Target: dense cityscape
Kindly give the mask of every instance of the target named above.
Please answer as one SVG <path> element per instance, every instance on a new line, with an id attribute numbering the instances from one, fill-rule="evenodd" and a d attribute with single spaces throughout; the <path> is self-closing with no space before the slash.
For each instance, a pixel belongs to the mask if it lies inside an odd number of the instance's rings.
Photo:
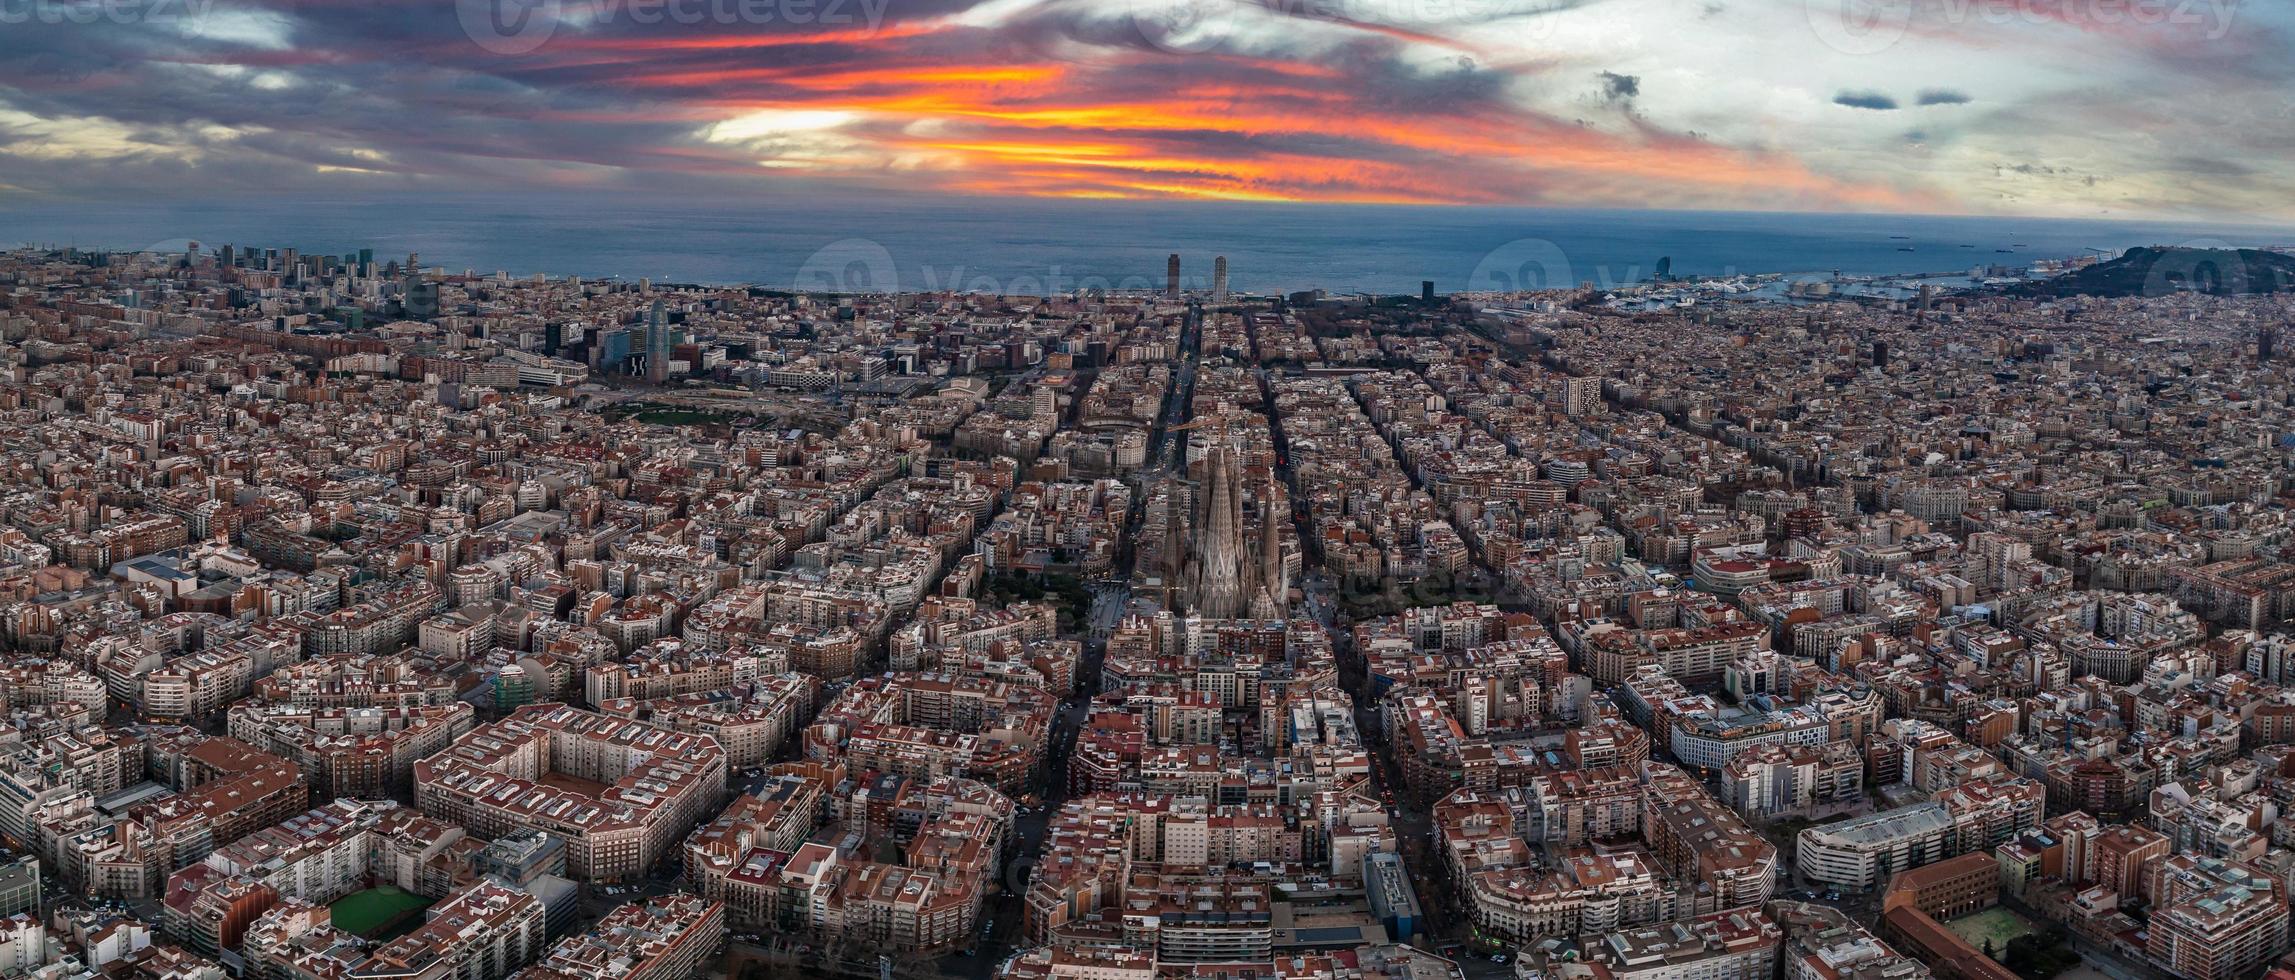
<path id="1" fill-rule="evenodd" d="M 1897 296 L 1810 286 L 1759 296 L 1717 283 L 1379 297 L 1231 291 L 1226 257 L 1172 256 L 1157 289 L 863 295 L 446 270 L 367 250 L 318 255 L 258 243 L 141 253 L 22 248 L 0 263 L 0 974 L 50 980 L 751 980 L 805 975 L 896 980 L 2295 980 L 2289 924 L 2295 850 L 2295 372 L 2275 348 L 2295 299 L 2186 287 L 2121 297 L 1916 288 Z"/>

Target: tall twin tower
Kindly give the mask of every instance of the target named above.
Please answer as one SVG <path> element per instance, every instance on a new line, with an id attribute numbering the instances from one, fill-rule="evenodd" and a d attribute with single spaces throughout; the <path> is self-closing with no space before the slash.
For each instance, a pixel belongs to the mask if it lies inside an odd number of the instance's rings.
<path id="1" fill-rule="evenodd" d="M 1212 298 L 1215 303 L 1226 303 L 1229 297 L 1226 256 L 1221 255 L 1214 258 Z M 1172 252 L 1167 258 L 1166 298 L 1177 299 L 1182 295 L 1181 278 L 1181 254 Z"/>
<path id="2" fill-rule="evenodd" d="M 1288 585 L 1281 550 L 1283 516 L 1277 513 L 1272 483 L 1259 494 L 1259 520 L 1255 546 L 1246 540 L 1242 479 L 1236 456 L 1225 446 L 1218 446 L 1205 459 L 1203 480 L 1191 506 L 1187 547 L 1181 548 L 1176 521 L 1167 521 L 1166 561 L 1177 564 L 1184 554 L 1184 569 L 1179 576 L 1188 613 L 1221 620 L 1246 615 L 1262 619 L 1284 618 Z"/>

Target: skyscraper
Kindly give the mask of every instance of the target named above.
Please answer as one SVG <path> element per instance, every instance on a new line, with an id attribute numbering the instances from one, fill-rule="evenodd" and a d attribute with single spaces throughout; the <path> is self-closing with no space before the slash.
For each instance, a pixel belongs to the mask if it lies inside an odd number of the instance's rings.
<path id="1" fill-rule="evenodd" d="M 1553 381 L 1552 404 L 1557 407 L 1567 416 L 1575 417 L 1595 414 L 1601 403 L 1601 383 L 1599 378 L 1562 376 Z"/>
<path id="2" fill-rule="evenodd" d="M 1166 295 L 1171 298 L 1177 298 L 1180 294 L 1180 281 L 1181 259 L 1179 253 L 1171 253 L 1167 260 L 1167 280 Z"/>
<path id="3" fill-rule="evenodd" d="M 2268 363 L 2273 359 L 2275 352 L 2276 337 L 2278 332 L 2277 326 L 2265 325 L 2258 328 L 2257 347 L 2257 357 L 2258 363 Z"/>
<path id="4" fill-rule="evenodd" d="M 626 366 L 632 346 L 630 330 L 616 328 L 602 333 L 593 349 L 594 360 L 600 370 L 612 373 L 627 373 Z"/>
<path id="5" fill-rule="evenodd" d="M 1225 303 L 1228 299 L 1227 257 L 1222 255 L 1215 258 L 1212 290 L 1215 303 Z"/>
<path id="6" fill-rule="evenodd" d="M 657 298 L 650 306 L 645 350 L 647 379 L 650 383 L 659 384 L 667 381 L 670 356 L 669 332 L 663 318 L 663 302 Z"/>

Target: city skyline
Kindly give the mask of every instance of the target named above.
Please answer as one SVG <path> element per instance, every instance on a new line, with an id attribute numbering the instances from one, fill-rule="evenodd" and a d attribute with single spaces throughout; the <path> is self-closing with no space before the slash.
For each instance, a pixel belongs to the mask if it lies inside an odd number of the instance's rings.
<path id="1" fill-rule="evenodd" d="M 604 191 L 649 197 L 899 193 L 924 198 L 1093 197 L 2287 220 L 2295 194 L 2292 10 L 2231 0 L 1740 0 L 1695 6 L 1651 0 L 1367 0 L 1284 3 L 1256 0 L 933 0 L 467 0 L 372 7 L 248 0 L 123 5 L 91 18 L 39 0 L 0 39 L 0 130 L 1 194 L 28 200 L 227 194 L 483 190 L 514 200 L 537 189 Z"/>
<path id="2" fill-rule="evenodd" d="M 1228 253 L 1160 252 L 1162 278 L 1053 295 L 780 289 L 439 269 L 431 252 L 233 242 L 182 251 L 0 250 L 0 687 L 0 971 L 34 980 L 695 980 L 1204 980 L 2092 980 L 2096 976 L 2294 980 L 2288 802 L 2295 799 L 2295 394 L 2278 335 L 2295 317 L 2295 254 L 2191 248 L 2000 258 L 1950 278 L 1667 276 L 1615 289 L 1539 272 L 1537 251 L 1506 253 L 1507 287 L 1380 296 L 1235 290 Z"/>
<path id="3" fill-rule="evenodd" d="M 2295 980 L 2295 298 L 2295 2 L 2241 0 L 0 0 L 0 980 Z"/>

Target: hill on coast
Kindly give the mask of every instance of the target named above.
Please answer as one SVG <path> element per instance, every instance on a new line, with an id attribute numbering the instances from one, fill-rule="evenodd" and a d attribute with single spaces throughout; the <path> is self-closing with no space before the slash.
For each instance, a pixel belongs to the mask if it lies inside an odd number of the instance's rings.
<path id="1" fill-rule="evenodd" d="M 2295 256 L 2264 250 L 2172 247 L 2132 247 L 2121 257 L 2049 279 L 2000 287 L 1996 295 L 2037 299 L 2063 298 L 2082 295 L 2107 298 L 2160 296 L 2185 291 L 2224 295 L 2241 295 L 2295 290 Z"/>

